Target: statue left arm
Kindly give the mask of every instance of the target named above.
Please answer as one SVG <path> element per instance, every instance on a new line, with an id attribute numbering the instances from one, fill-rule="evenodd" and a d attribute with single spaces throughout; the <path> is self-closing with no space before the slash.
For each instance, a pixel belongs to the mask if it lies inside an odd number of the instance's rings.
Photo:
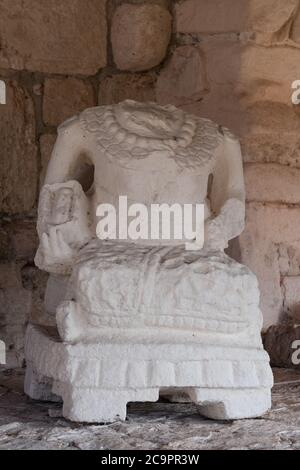
<path id="1" fill-rule="evenodd" d="M 228 241 L 238 236 L 244 230 L 245 216 L 245 193 L 242 157 L 239 141 L 226 129 L 222 129 L 224 135 L 223 144 L 213 175 L 213 180 L 210 198 L 212 212 L 214 216 L 206 222 L 206 236 L 207 246 L 216 249 L 225 249 L 228 245 Z"/>

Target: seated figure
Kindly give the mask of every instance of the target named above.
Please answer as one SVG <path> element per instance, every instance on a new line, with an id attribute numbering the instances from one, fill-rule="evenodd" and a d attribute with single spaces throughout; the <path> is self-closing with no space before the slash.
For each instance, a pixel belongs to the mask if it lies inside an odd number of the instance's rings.
<path id="1" fill-rule="evenodd" d="M 62 399 L 64 416 L 74 421 L 107 422 L 126 418 L 126 403 L 134 401 L 156 401 L 161 394 L 174 401 L 180 400 L 193 401 L 199 406 L 199 412 L 211 418 L 230 419 L 259 416 L 269 409 L 272 377 L 267 354 L 263 349 L 260 334 L 262 318 L 259 306 L 259 291 L 255 276 L 245 267 L 228 257 L 224 252 L 229 240 L 238 236 L 244 228 L 245 198 L 241 152 L 238 140 L 226 129 L 208 120 L 187 114 L 171 106 L 159 106 L 153 103 L 143 104 L 128 100 L 117 105 L 90 108 L 59 127 L 59 135 L 48 167 L 45 184 L 40 195 L 38 226 L 40 243 L 36 258 L 37 266 L 50 273 L 44 308 L 56 314 L 57 332 L 30 325 L 27 332 L 26 348 L 27 368 L 25 388 L 27 394 L 36 399 Z M 151 204 L 204 204 L 204 246 L 200 249 L 196 244 L 186 249 L 185 240 L 102 240 L 97 237 L 97 208 L 99 204 L 111 204 L 118 209 L 120 195 L 126 195 L 130 204 L 142 203 L 150 210 Z"/>

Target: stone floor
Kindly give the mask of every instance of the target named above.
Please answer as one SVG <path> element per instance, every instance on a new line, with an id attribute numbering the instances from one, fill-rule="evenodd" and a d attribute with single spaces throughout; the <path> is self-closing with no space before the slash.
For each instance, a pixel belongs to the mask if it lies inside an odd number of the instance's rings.
<path id="1" fill-rule="evenodd" d="M 60 406 L 50 403 L 32 402 L 22 392 L 24 374 L 21 370 L 8 370 L 0 372 L 0 449 L 69 449 L 124 450 L 141 449 L 180 450 L 221 449 L 300 449 L 300 372 L 286 369 L 275 369 L 275 385 L 273 391 L 273 409 L 261 418 L 231 422 L 217 422 L 200 417 L 194 405 L 163 403 L 129 404 L 128 417 L 127 422 L 104 425 L 83 425 L 71 423 L 62 418 Z"/>

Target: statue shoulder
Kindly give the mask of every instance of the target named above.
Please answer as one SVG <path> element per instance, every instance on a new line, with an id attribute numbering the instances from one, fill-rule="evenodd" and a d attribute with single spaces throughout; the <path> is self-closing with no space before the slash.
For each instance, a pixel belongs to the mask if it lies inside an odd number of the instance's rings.
<path id="1" fill-rule="evenodd" d="M 230 129 L 211 120 L 210 119 L 192 115 L 188 117 L 194 119 L 197 125 L 196 128 L 196 134 L 201 135 L 205 139 L 216 139 L 220 144 L 224 139 L 229 139 L 234 141 L 239 142 L 238 138 Z"/>
<path id="2" fill-rule="evenodd" d="M 237 143 L 239 143 L 239 139 L 238 138 L 231 130 L 226 127 L 219 125 L 219 133 L 225 138 L 229 140 L 234 141 Z"/>
<path id="3" fill-rule="evenodd" d="M 95 107 L 89 108 L 82 112 L 79 116 L 80 125 L 82 126 L 84 130 L 95 134 L 101 134 L 105 122 L 111 120 L 111 116 L 112 106 L 99 106 Z"/>
<path id="4" fill-rule="evenodd" d="M 59 135 L 64 134 L 70 134 L 74 132 L 78 132 L 78 131 L 81 127 L 80 120 L 80 116 L 78 115 L 76 115 L 72 117 L 63 122 L 58 128 L 58 130 L 57 130 Z"/>
<path id="5" fill-rule="evenodd" d="M 99 107 L 95 107 L 89 108 L 85 110 L 81 113 L 72 117 L 61 124 L 58 128 L 58 135 L 69 135 L 76 134 L 76 136 L 82 135 L 86 135 L 88 133 L 101 133 L 103 126 L 103 124 L 107 118 L 107 114 L 108 106 L 103 106 Z"/>

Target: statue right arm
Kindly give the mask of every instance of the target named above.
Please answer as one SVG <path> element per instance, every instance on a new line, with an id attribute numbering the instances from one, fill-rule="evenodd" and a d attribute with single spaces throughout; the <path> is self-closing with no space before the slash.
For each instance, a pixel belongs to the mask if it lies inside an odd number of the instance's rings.
<path id="1" fill-rule="evenodd" d="M 84 131 L 81 127 L 79 117 L 75 116 L 62 124 L 58 129 L 58 135 L 47 170 L 45 180 L 45 184 L 62 183 L 74 179 L 75 170 L 81 154 L 87 152 L 86 143 L 85 145 L 86 140 L 84 135 Z"/>
<path id="2" fill-rule="evenodd" d="M 35 261 L 40 268 L 53 273 L 67 274 L 71 268 L 79 248 L 91 238 L 89 215 L 89 202 L 79 182 L 75 181 L 76 170 L 82 155 L 87 154 L 84 133 L 80 125 L 79 117 L 75 117 L 65 122 L 58 130 L 58 136 L 48 167 L 44 184 L 40 196 L 38 212 L 38 231 L 40 243 Z"/>

